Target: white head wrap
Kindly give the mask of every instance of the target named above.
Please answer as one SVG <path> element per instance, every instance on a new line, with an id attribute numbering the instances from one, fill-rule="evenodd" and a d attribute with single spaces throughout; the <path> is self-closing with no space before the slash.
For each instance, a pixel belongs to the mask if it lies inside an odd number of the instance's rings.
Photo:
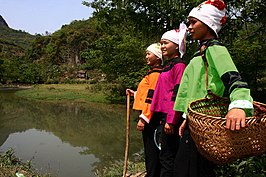
<path id="1" fill-rule="evenodd" d="M 162 35 L 161 39 L 165 39 L 169 40 L 174 43 L 178 45 L 179 45 L 179 47 L 180 57 L 182 58 L 185 52 L 186 44 L 185 46 L 186 40 L 186 33 L 187 29 L 186 25 L 182 22 L 180 25 L 179 29 L 174 29 L 166 32 Z"/>
<path id="2" fill-rule="evenodd" d="M 161 47 L 160 43 L 155 43 L 153 44 L 152 44 L 149 46 L 148 47 L 146 50 L 146 51 L 150 51 L 151 52 L 159 58 L 160 58 L 163 64 L 162 54 Z"/>
<path id="3" fill-rule="evenodd" d="M 178 33 L 179 31 L 178 29 L 174 29 L 169 31 L 168 31 L 163 34 L 161 38 L 162 39 L 170 40 L 172 42 L 178 45 L 179 45 L 179 37 Z"/>
<path id="4" fill-rule="evenodd" d="M 218 38 L 218 33 L 226 21 L 226 7 L 225 3 L 221 0 L 207 0 L 196 7 L 192 9 L 188 16 L 188 17 L 192 17 L 196 18 L 205 24 L 213 30 L 217 36 Z"/>

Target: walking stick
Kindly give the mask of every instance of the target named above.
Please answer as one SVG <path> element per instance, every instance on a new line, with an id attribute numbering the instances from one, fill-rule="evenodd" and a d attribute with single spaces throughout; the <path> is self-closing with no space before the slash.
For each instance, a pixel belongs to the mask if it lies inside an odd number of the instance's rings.
<path id="1" fill-rule="evenodd" d="M 129 142 L 130 126 L 130 93 L 128 92 L 126 92 L 127 96 L 127 113 L 126 128 L 126 142 L 125 153 L 124 168 L 123 173 L 123 177 L 126 177 L 127 169 L 128 158 Z"/>

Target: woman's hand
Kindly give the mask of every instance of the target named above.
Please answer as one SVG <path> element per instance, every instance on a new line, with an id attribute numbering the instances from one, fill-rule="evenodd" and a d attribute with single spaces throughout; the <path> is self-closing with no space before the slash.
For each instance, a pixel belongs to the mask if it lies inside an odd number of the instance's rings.
<path id="1" fill-rule="evenodd" d="M 146 123 L 143 119 L 140 118 L 137 124 L 137 130 L 142 131 L 144 130 L 144 127 Z"/>
<path id="2" fill-rule="evenodd" d="M 180 137 L 182 137 L 186 124 L 187 120 L 185 119 L 182 123 L 180 127 L 179 128 L 179 132 L 178 132 Z"/>
<path id="3" fill-rule="evenodd" d="M 225 117 L 226 119 L 226 128 L 232 130 L 239 130 L 244 127 L 245 127 L 246 114 L 245 114 L 244 110 L 243 110 L 239 108 L 234 108 L 230 110 Z"/>
<path id="4" fill-rule="evenodd" d="M 165 123 L 164 130 L 166 134 L 174 134 L 174 125 L 173 124 Z"/>
<path id="5" fill-rule="evenodd" d="M 130 96 L 134 96 L 134 91 L 130 89 L 126 89 L 126 95 L 130 94 Z"/>

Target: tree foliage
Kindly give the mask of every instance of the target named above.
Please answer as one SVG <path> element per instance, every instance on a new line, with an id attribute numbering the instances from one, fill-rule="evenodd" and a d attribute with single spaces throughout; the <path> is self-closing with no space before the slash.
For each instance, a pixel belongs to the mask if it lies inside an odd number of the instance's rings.
<path id="1" fill-rule="evenodd" d="M 0 53 L 2 64 L 0 62 L 0 68 L 4 68 L 0 73 L 2 83 L 9 82 L 41 83 L 46 82 L 60 82 L 70 78 L 76 78 L 75 74 L 79 69 L 92 70 L 96 70 L 106 76 L 106 81 L 117 86 L 113 94 L 123 96 L 125 87 L 136 89 L 138 83 L 148 69 L 145 65 L 145 48 L 150 44 L 159 41 L 161 36 L 165 31 L 179 27 L 180 22 L 185 21 L 190 10 L 203 1 L 195 0 L 180 1 L 172 0 L 167 1 L 161 0 L 94 0 L 92 1 L 82 1 L 83 5 L 93 8 L 94 10 L 92 17 L 88 20 L 74 21 L 69 25 L 65 25 L 59 30 L 52 34 L 34 36 L 34 41 L 25 45 L 19 45 L 6 40 L 10 35 L 8 32 L 7 38 L 0 37 Z M 265 3 L 260 0 L 239 1 L 231 0 L 227 0 L 227 12 L 228 20 L 227 24 L 221 32 L 219 37 L 229 50 L 236 64 L 238 69 L 249 84 L 252 90 L 253 97 L 259 101 L 265 102 L 266 75 L 265 70 L 266 65 L 265 52 Z M 188 38 L 187 53 L 185 57 L 188 63 L 195 50 L 197 44 Z M 12 45 L 16 45 L 16 48 L 12 48 L 13 54 L 9 55 L 4 54 Z M 25 53 L 22 55 L 15 55 L 15 54 Z M 15 71 L 20 67 L 21 71 Z M 7 65 L 11 69 L 6 69 Z M 35 67 L 39 69 L 32 69 Z"/>

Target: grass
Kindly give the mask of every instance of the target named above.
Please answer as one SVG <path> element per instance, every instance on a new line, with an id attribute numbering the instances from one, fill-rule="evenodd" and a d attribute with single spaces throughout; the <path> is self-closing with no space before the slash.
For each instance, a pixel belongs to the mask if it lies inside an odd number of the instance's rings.
<path id="1" fill-rule="evenodd" d="M 32 166 L 31 161 L 27 161 L 26 163 L 21 162 L 18 158 L 14 156 L 14 153 L 13 149 L 9 149 L 9 150 L 2 154 L 0 154 L 0 177 L 15 177 L 19 176 L 16 174 L 21 174 L 21 177 L 52 177 L 52 175 L 48 173 L 46 174 L 39 174 Z M 120 162 L 116 162 L 112 164 L 108 167 L 106 167 L 100 171 L 97 171 L 96 174 L 99 177 L 113 177 L 122 176 L 123 172 L 123 163 L 121 160 Z M 128 176 L 131 175 L 139 177 L 144 177 L 146 173 L 145 174 L 145 170 L 144 161 L 134 162 L 129 161 L 128 164 L 127 168 L 127 172 Z"/>
<path id="2" fill-rule="evenodd" d="M 83 102 L 91 102 L 108 103 L 108 101 L 106 98 L 106 94 L 105 96 L 106 91 L 104 91 L 104 86 L 97 84 L 91 84 L 93 85 L 87 84 L 44 84 L 40 85 L 36 85 L 28 89 L 17 91 L 16 94 L 18 96 L 30 99 L 46 101 L 60 101 L 67 100 Z"/>
<path id="3" fill-rule="evenodd" d="M 23 177 L 23 176 L 27 177 L 31 176 L 38 177 L 51 177 L 50 174 L 45 174 L 41 175 L 36 172 L 35 169 L 32 168 L 32 165 L 30 161 L 29 161 L 25 163 L 21 162 L 19 159 L 14 156 L 14 151 L 11 149 L 9 149 L 9 150 L 2 154 L 0 154 L 0 177 L 14 177 L 19 175 L 19 174 Z"/>
<path id="4" fill-rule="evenodd" d="M 97 171 L 96 174 L 99 177 L 115 177 L 122 176 L 124 168 L 123 163 L 123 162 L 119 161 L 121 162 L 116 162 L 112 164 L 108 167 L 106 167 L 100 171 Z M 146 173 L 145 168 L 144 160 L 142 161 L 136 162 L 128 161 L 127 170 L 127 176 L 138 177 L 144 177 Z"/>
<path id="5" fill-rule="evenodd" d="M 266 175 L 266 154 L 265 154 L 255 157 L 249 157 L 237 160 L 232 163 L 225 165 L 217 166 L 215 169 L 216 177 L 265 177 Z M 122 162 L 116 162 L 105 168 L 100 171 L 97 171 L 97 176 L 100 177 L 113 177 L 122 176 L 123 172 L 123 166 Z M 141 161 L 133 162 L 128 162 L 127 174 L 132 176 L 133 177 L 143 177 L 145 174 L 145 168 L 144 159 L 139 160 Z"/>

